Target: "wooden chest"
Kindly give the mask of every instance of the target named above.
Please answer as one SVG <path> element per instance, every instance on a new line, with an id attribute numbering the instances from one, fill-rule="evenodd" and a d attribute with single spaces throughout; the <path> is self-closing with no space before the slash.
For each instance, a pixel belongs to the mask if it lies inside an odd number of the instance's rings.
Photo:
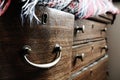
<path id="1" fill-rule="evenodd" d="M 71 58 L 72 52 L 73 34 L 74 16 L 71 14 L 67 13 L 57 10 L 49 8 L 45 8 L 45 12 L 37 12 L 37 16 L 38 15 L 40 19 L 44 15 L 45 16 L 47 21 L 44 21 L 44 25 L 43 23 L 39 24 L 40 25 L 33 23 L 30 27 L 30 24 L 25 23 L 23 27 L 17 18 L 14 18 L 16 15 L 13 16 L 14 19 L 8 19 L 6 15 L 1 17 L 0 18 L 0 80 L 66 80 L 70 77 L 71 71 Z M 67 60 L 67 64 L 66 62 Z"/>
<path id="2" fill-rule="evenodd" d="M 107 43 L 107 37 L 106 32 L 108 27 L 111 23 L 113 19 L 112 15 L 108 14 L 109 15 L 101 15 L 97 17 L 92 17 L 86 20 L 75 20 L 74 29 L 73 45 L 72 48 L 72 63 L 71 78 L 70 76 L 69 80 L 107 80 L 107 74 L 108 74 L 107 70 L 107 66 L 108 62 L 107 63 L 108 57 L 107 52 L 108 48 Z"/>
<path id="3" fill-rule="evenodd" d="M 29 22 L 27 22 L 22 27 L 21 22 L 21 21 L 19 17 L 20 13 L 20 7 L 16 7 L 15 5 L 20 5 L 15 2 L 18 0 L 14 0 L 12 4 L 16 4 L 13 6 L 11 6 L 4 16 L 0 17 L 0 80 L 107 80 L 107 74 L 106 76 L 107 68 L 107 59 L 108 61 L 107 51 L 108 49 L 106 39 L 107 41 L 106 31 L 109 23 L 113 22 L 113 15 L 109 14 L 105 15 L 101 15 L 97 17 L 92 17 L 88 19 L 80 20 L 81 19 L 75 20 L 74 21 L 74 16 L 71 14 L 53 9 L 49 8 L 44 8 L 44 11 L 42 12 L 38 10 L 36 12 L 37 15 L 42 22 L 38 24 L 37 25 L 35 19 L 33 19 L 33 22 L 30 26 Z M 28 19 L 24 21 L 29 21 L 29 19 Z M 15 12 L 10 12 L 13 11 Z"/>

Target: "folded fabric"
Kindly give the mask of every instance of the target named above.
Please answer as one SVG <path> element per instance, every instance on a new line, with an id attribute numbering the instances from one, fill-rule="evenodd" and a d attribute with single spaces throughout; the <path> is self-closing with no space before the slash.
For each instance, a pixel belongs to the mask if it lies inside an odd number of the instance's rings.
<path id="1" fill-rule="evenodd" d="M 116 7 L 113 5 L 111 0 L 26 0 L 28 1 L 24 0 L 23 2 L 25 1 L 27 2 L 23 5 L 21 13 L 22 20 L 24 23 L 24 17 L 29 17 L 30 19 L 30 23 L 32 23 L 33 16 L 37 21 L 37 22 L 41 22 L 37 17 L 35 14 L 35 6 L 38 4 L 44 4 L 51 8 L 53 8 L 63 11 L 68 12 L 75 15 L 76 18 L 80 18 L 82 19 L 91 17 L 96 16 L 101 14 L 105 14 L 107 12 L 111 12 L 112 14 L 116 14 L 120 13 L 120 10 Z"/>
<path id="2" fill-rule="evenodd" d="M 102 14 L 106 14 L 106 12 L 111 12 L 112 14 L 116 14 L 120 13 L 119 9 L 114 6 L 111 1 L 107 0 L 78 0 L 82 2 L 81 3 L 77 3 L 81 6 L 79 7 L 78 5 L 78 9 L 77 13 L 74 13 L 77 18 L 87 18 L 95 16 Z"/>
<path id="3" fill-rule="evenodd" d="M 21 16 L 22 22 L 23 25 L 24 21 L 24 17 L 29 17 L 30 21 L 31 24 L 32 22 L 33 17 L 36 19 L 37 23 L 41 23 L 41 22 L 37 17 L 35 13 L 35 7 L 37 4 L 41 5 L 39 4 L 44 5 L 48 4 L 46 5 L 52 8 L 55 8 L 61 10 L 70 4 L 71 0 L 23 0 L 21 1 L 26 3 L 22 6 Z"/>
<path id="4" fill-rule="evenodd" d="M 110 0 L 73 0 L 69 3 L 71 4 L 68 4 L 66 8 L 62 8 L 62 9 L 58 7 L 59 8 L 55 7 L 59 5 L 59 3 L 55 4 L 57 5 L 54 4 L 54 6 L 48 6 L 51 7 L 62 10 L 63 11 L 65 11 L 73 14 L 78 18 L 88 18 L 92 16 L 96 16 L 101 14 L 105 14 L 107 12 L 111 12 L 112 14 L 116 14 L 120 13 L 120 9 L 119 11 L 118 8 L 116 8 Z"/>

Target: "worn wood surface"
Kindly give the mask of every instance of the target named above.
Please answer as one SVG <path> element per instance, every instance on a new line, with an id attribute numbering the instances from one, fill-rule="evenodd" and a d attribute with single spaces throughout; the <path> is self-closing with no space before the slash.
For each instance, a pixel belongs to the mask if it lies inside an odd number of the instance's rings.
<path id="1" fill-rule="evenodd" d="M 100 38 L 105 38 L 106 36 L 106 31 L 101 31 L 106 28 L 106 24 L 101 23 L 93 21 L 87 20 L 76 20 L 75 23 L 74 27 L 76 28 L 78 26 L 82 27 L 84 24 L 85 27 L 84 32 L 80 31 L 78 32 L 74 32 L 74 38 L 73 45 L 75 45 L 81 43 L 83 41 L 88 40 L 92 39 L 90 40 Z"/>
<path id="2" fill-rule="evenodd" d="M 108 12 L 109 13 L 103 14 L 95 17 L 91 17 L 87 19 L 90 20 L 95 21 L 106 24 L 111 24 L 112 23 L 114 19 L 114 15 L 113 14 Z"/>
<path id="3" fill-rule="evenodd" d="M 103 48 L 106 44 L 106 41 L 104 40 L 100 40 L 102 41 L 90 42 L 86 44 L 73 46 L 72 57 L 72 73 L 73 73 L 79 70 L 88 65 L 92 63 L 96 60 L 100 58 L 107 53 L 106 52 L 104 49 L 102 51 L 102 46 Z M 77 54 L 78 55 L 81 57 L 82 54 L 84 54 L 83 60 L 80 59 L 82 58 L 77 58 Z"/>
<path id="4" fill-rule="evenodd" d="M 88 67 L 87 70 L 84 71 L 72 79 L 72 78 L 70 79 L 75 80 L 107 80 L 107 74 L 106 73 L 108 69 L 108 58 L 105 59 L 101 61 L 97 61 L 99 62 L 95 65 L 91 67 Z M 73 75 L 75 75 L 74 73 Z"/>
<path id="5" fill-rule="evenodd" d="M 32 23 L 30 27 L 29 19 L 25 20 L 26 21 L 24 25 L 22 27 L 21 23 L 20 14 L 22 4 L 17 0 L 12 0 L 12 2 L 9 8 L 5 14 L 1 17 L 0 18 L 0 80 L 68 80 L 71 74 L 71 72 L 73 73 L 80 70 L 83 66 L 84 67 L 90 63 L 101 57 L 105 54 L 105 50 L 102 50 L 102 53 L 100 48 L 105 45 L 107 43 L 103 40 L 106 36 L 105 32 L 100 31 L 106 27 L 109 22 L 110 24 L 113 18 L 112 15 L 103 15 L 85 20 L 76 20 L 74 24 L 74 15 L 70 14 L 53 9 L 46 8 L 42 9 L 48 14 L 47 23 L 43 25 L 44 24 L 39 24 L 37 25 L 35 20 L 33 18 L 33 25 Z M 26 62 L 23 57 L 23 52 L 22 54 L 21 50 L 24 45 L 30 45 L 32 49 L 32 51 L 29 55 L 28 57 L 32 62 L 37 63 L 48 63 L 54 60 L 56 56 L 56 54 L 52 53 L 54 47 L 56 43 L 63 47 L 62 48 L 62 57 L 59 63 L 55 66 L 51 68 L 46 69 L 42 69 L 36 68 L 26 63 Z M 84 72 L 75 78 L 75 80 L 106 80 L 106 75 L 105 73 L 107 61 L 102 62 L 97 66 L 92 68 L 88 71 Z M 85 29 L 83 34 L 81 31 L 77 33 L 74 31 L 76 26 L 82 26 L 85 25 Z M 85 57 L 82 62 L 79 58 L 74 62 L 76 54 L 83 54 L 81 53 L 85 53 Z M 37 16 L 41 19 L 43 12 L 43 11 L 36 10 L 36 12 Z M 80 47 L 74 48 L 72 48 L 72 45 L 76 45 L 74 47 L 78 45 Z M 79 43 L 83 42 L 88 43 L 83 45 Z M 92 77 L 91 74 L 91 70 L 93 70 L 92 73 Z M 101 40 L 103 41 L 98 41 Z"/>
<path id="6" fill-rule="evenodd" d="M 60 11 L 53 9 L 48 8 L 44 8 L 48 15 L 47 22 L 46 24 L 38 24 L 38 26 L 35 22 L 35 20 L 33 20 L 34 23 L 30 26 L 29 22 L 26 21 L 24 25 L 22 27 L 20 17 L 20 12 L 17 12 L 21 9 L 20 8 L 16 6 L 20 4 L 16 4 L 13 6 L 11 5 L 7 13 L 1 17 L 0 18 L 0 80 L 66 80 L 69 78 L 71 71 L 71 60 L 72 50 L 73 34 L 74 16 L 71 14 Z M 30 54 L 28 56 L 29 60 L 35 63 L 48 63 L 54 60 L 56 56 L 56 54 L 52 52 L 55 45 L 56 44 L 60 44 L 58 45 L 62 46 L 62 57 L 59 63 L 55 66 L 51 68 L 46 69 L 42 69 L 36 68 L 26 63 L 23 58 L 23 54 L 21 51 L 21 50 L 24 45 L 28 45 L 31 46 L 32 50 Z M 36 12 L 38 17 L 40 18 L 42 14 L 41 15 L 42 12 L 38 10 L 40 12 Z"/>

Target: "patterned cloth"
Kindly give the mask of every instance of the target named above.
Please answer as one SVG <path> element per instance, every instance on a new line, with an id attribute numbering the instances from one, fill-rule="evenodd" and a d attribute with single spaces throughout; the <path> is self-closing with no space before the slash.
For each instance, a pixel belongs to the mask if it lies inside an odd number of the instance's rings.
<path id="1" fill-rule="evenodd" d="M 68 12 L 73 14 L 77 17 L 75 18 L 88 18 L 92 16 L 96 16 L 101 14 L 105 14 L 106 12 L 110 12 L 114 14 L 116 14 L 120 13 L 120 10 L 119 12 L 118 8 L 115 7 L 110 0 L 73 0 L 69 3 L 71 4 L 69 4 L 63 9 L 64 8 L 60 9 L 60 10 Z M 56 6 L 60 5 L 59 4 L 59 3 L 56 4 L 55 3 L 53 7 L 52 5 L 53 8 L 59 9 L 59 6 L 58 8 Z M 48 6 L 50 7 L 52 7 L 50 6 Z"/>
<path id="2" fill-rule="evenodd" d="M 96 16 L 101 14 L 105 14 L 106 12 L 110 12 L 114 14 L 116 14 L 120 13 L 120 10 L 113 5 L 111 0 L 27 0 L 27 1 L 25 0 L 22 2 L 26 1 L 22 8 L 21 15 L 22 19 L 27 16 L 29 16 L 30 20 L 30 24 L 32 21 L 33 16 L 39 23 L 40 21 L 35 14 L 35 6 L 38 4 L 44 4 L 51 8 L 53 8 L 63 11 L 68 12 L 75 15 L 76 18 L 80 18 L 82 19 L 91 17 Z"/>

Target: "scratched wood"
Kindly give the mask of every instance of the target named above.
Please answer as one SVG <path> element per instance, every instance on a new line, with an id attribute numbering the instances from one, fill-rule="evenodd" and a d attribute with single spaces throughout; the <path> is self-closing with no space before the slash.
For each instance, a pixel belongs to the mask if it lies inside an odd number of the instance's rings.
<path id="1" fill-rule="evenodd" d="M 106 44 L 106 41 L 104 40 L 99 40 L 101 41 L 90 42 L 86 44 L 79 45 L 73 46 L 72 57 L 72 73 L 73 73 L 80 70 L 85 67 L 89 65 L 95 61 L 96 60 L 100 58 L 106 54 L 106 51 L 104 50 L 102 50 L 102 46 L 103 48 Z M 84 54 L 83 61 L 81 58 L 77 58 L 77 55 L 82 56 L 80 55 Z"/>
<path id="2" fill-rule="evenodd" d="M 94 17 L 91 17 L 87 19 L 90 20 L 95 21 L 106 24 L 110 24 L 114 22 L 115 15 L 111 14 L 113 13 L 107 12 L 106 14 L 102 14 L 98 16 Z"/>
<path id="3" fill-rule="evenodd" d="M 86 40 L 91 40 L 101 38 L 105 38 L 106 36 L 106 31 L 102 31 L 106 28 L 108 28 L 106 26 L 108 25 L 101 23 L 89 20 L 75 20 L 75 22 L 74 29 L 75 27 L 74 31 L 78 25 L 80 27 L 85 26 L 83 33 L 82 31 L 76 32 L 75 30 L 74 34 L 74 38 L 73 45 L 76 45 L 81 43 Z"/>
<path id="4" fill-rule="evenodd" d="M 44 24 L 36 24 L 35 20 L 33 18 L 33 23 L 30 27 L 29 21 L 27 19 L 23 26 L 21 25 L 20 12 L 21 8 L 20 7 L 21 5 L 19 1 L 13 0 L 13 1 L 7 12 L 1 17 L 0 18 L 0 80 L 66 80 L 69 78 L 71 71 L 71 60 L 72 50 L 73 34 L 74 16 L 71 14 L 60 11 L 53 9 L 48 8 L 44 8 L 48 15 L 47 23 L 43 25 Z M 30 60 L 31 61 L 35 63 L 48 63 L 54 60 L 56 56 L 56 54 L 52 52 L 55 45 L 56 44 L 60 44 L 58 45 L 62 46 L 62 52 L 61 50 L 62 56 L 62 57 L 58 64 L 51 68 L 43 69 L 37 68 L 27 64 L 23 57 L 23 52 L 22 54 L 21 50 L 24 45 L 30 45 L 32 49 L 32 51 L 29 55 L 28 57 Z M 40 18 L 42 14 L 41 15 L 42 12 L 36 10 L 36 13 L 39 18 Z"/>
<path id="5" fill-rule="evenodd" d="M 108 80 L 107 69 L 108 71 L 108 58 L 105 59 L 101 61 L 97 61 L 99 62 L 95 65 L 91 67 L 88 67 L 87 70 L 83 71 L 81 74 L 77 75 L 76 76 L 76 77 L 70 79 L 75 80 Z M 72 74 L 75 75 L 75 74 L 76 73 Z"/>

